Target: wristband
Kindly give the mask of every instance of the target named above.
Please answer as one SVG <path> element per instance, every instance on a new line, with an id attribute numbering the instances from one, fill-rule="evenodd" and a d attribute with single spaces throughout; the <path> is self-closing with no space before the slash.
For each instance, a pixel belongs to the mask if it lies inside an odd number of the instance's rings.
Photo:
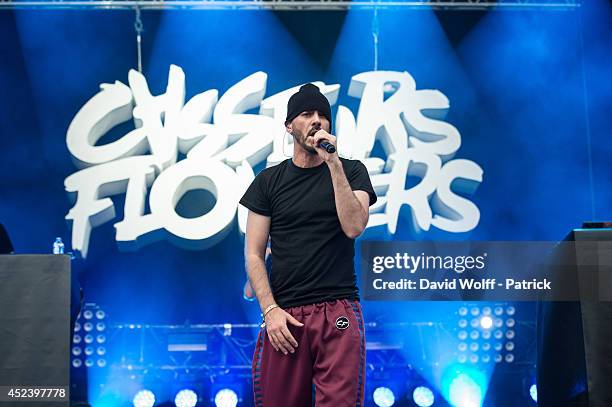
<path id="1" fill-rule="evenodd" d="M 264 321 L 266 316 L 272 309 L 280 307 L 276 304 L 270 304 L 265 310 L 263 314 Z"/>

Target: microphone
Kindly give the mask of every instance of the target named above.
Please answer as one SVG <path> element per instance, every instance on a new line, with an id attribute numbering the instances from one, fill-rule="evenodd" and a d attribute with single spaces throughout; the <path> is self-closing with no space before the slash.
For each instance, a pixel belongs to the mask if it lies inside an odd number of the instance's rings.
<path id="1" fill-rule="evenodd" d="M 323 148 L 324 149 L 330 154 L 332 154 L 336 152 L 336 149 L 334 145 L 325 140 L 321 140 L 321 141 L 318 145 L 319 148 Z"/>

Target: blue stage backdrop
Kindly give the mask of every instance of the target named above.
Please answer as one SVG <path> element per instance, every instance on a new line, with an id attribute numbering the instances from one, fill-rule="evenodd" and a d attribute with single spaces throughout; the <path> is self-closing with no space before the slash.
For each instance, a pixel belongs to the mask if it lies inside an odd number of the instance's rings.
<path id="1" fill-rule="evenodd" d="M 143 71 L 138 73 L 132 11 L 0 11 L 0 132 L 1 138 L 0 221 L 6 225 L 18 253 L 48 253 L 58 235 L 77 256 L 73 264 L 87 301 L 102 305 L 112 323 L 180 324 L 185 323 L 259 323 L 259 306 L 241 299 L 245 275 L 243 249 L 244 212 L 236 209 L 237 200 L 257 171 L 285 159 L 292 149 L 282 125 L 287 97 L 299 84 L 317 81 L 330 99 L 341 153 L 366 162 L 381 201 L 371 214 L 371 224 L 361 239 L 520 240 L 559 240 L 585 220 L 612 219 L 612 145 L 610 141 L 612 22 L 611 9 L 606 1 L 592 1 L 575 11 L 543 11 L 435 12 L 431 10 L 354 10 L 346 12 L 196 11 L 143 12 Z M 363 303 L 366 321 L 393 322 L 442 321 L 453 317 L 458 303 Z M 422 374 L 439 389 L 445 385 L 442 372 Z M 420 356 L 406 350 L 405 359 L 418 366 Z M 529 320 L 533 305 L 516 305 Z"/>

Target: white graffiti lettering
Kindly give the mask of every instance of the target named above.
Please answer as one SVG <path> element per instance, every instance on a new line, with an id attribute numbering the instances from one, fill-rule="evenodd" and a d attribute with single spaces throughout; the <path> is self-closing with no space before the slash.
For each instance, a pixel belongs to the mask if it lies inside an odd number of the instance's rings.
<path id="1" fill-rule="evenodd" d="M 269 167 L 283 161 L 292 150 L 292 139 L 285 134 L 283 122 L 289 97 L 298 90 L 296 86 L 266 97 L 267 73 L 257 72 L 236 83 L 220 97 L 216 88 L 199 93 L 186 102 L 185 74 L 179 66 L 171 65 L 165 94 L 151 95 L 145 76 L 132 69 L 128 75 L 128 86 L 120 82 L 101 85 L 101 91 L 88 100 L 72 120 L 66 135 L 67 146 L 79 171 L 65 179 L 65 188 L 75 203 L 65 218 L 72 223 L 72 248 L 86 258 L 92 229 L 116 218 L 115 204 L 110 196 L 125 194 L 123 218 L 115 224 L 117 241 L 121 250 L 134 250 L 156 240 L 166 239 L 186 249 L 201 249 L 212 246 L 224 238 L 237 218 L 239 230 L 245 233 L 247 209 L 237 203 L 255 176 L 254 167 L 262 163 Z M 335 120 L 339 154 L 346 158 L 360 159 L 366 165 L 379 200 L 370 209 L 371 216 L 367 228 L 368 235 L 396 233 L 400 214 L 410 214 L 407 218 L 416 234 L 433 227 L 452 233 L 466 232 L 476 228 L 480 218 L 479 207 L 463 196 L 473 194 L 483 179 L 483 170 L 473 161 L 453 158 L 461 144 L 459 130 L 443 120 L 450 106 L 448 98 L 438 90 L 417 90 L 415 80 L 406 72 L 377 71 L 360 73 L 352 77 L 347 95 L 360 99 L 357 117 L 346 107 L 339 104 Z M 209 211 L 197 217 L 186 218 L 177 213 L 176 207 L 181 197 L 192 190 L 206 190 L 214 196 L 216 202 Z M 114 141 L 103 144 L 104 136 L 117 126 L 132 120 L 135 128 Z M 334 107 L 338 100 L 341 85 L 315 82 Z M 387 158 L 371 156 L 377 140 Z M 420 180 L 415 186 L 405 188 L 407 176 Z M 405 204 L 411 211 L 399 211 Z M 246 113 L 257 108 L 259 113 Z"/>

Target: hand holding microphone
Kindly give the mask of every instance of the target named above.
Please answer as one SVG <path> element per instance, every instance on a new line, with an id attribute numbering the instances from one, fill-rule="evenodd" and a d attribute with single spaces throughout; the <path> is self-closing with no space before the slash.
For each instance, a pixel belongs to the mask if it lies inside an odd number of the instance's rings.
<path id="1" fill-rule="evenodd" d="M 325 151 L 329 154 L 332 154 L 336 152 L 335 141 L 336 143 L 336 138 L 324 130 L 320 129 L 313 135 L 314 141 L 314 146 L 321 149 Z"/>

